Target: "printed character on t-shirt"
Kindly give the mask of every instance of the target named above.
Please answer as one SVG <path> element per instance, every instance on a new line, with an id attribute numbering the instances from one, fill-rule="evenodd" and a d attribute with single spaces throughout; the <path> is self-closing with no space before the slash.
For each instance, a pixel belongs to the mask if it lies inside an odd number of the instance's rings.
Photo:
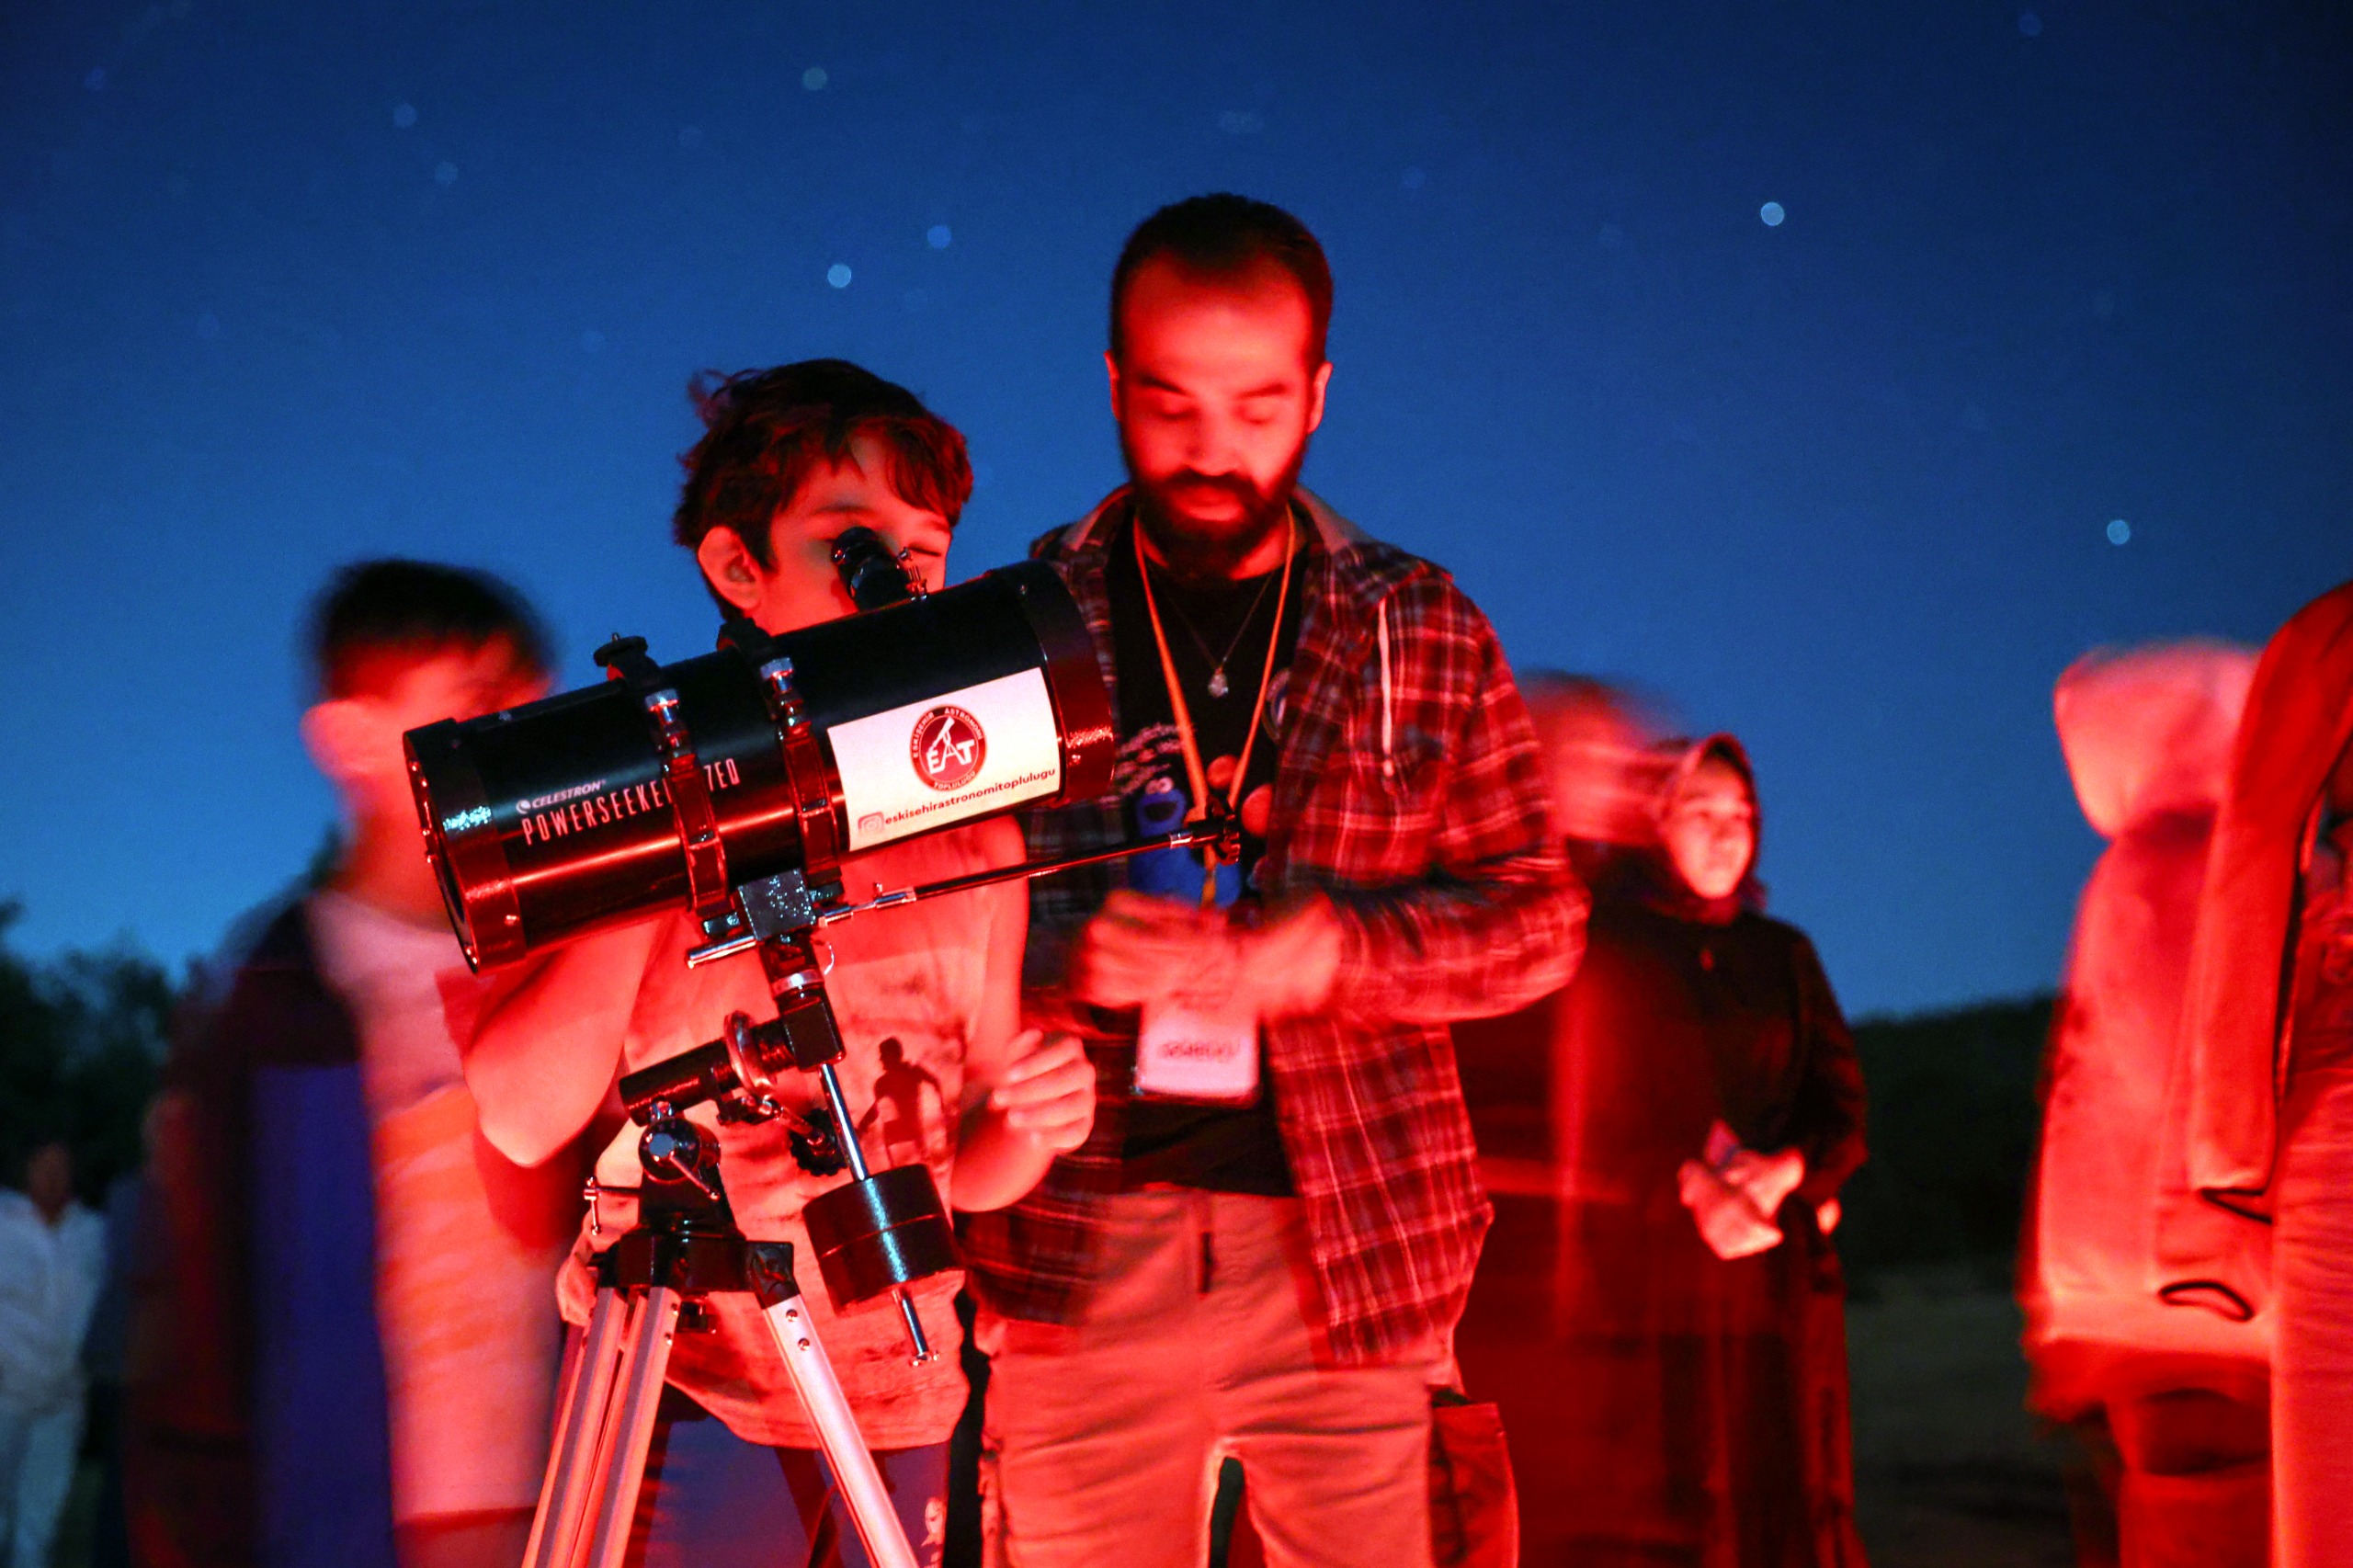
<path id="1" fill-rule="evenodd" d="M 875 1080 L 873 1103 L 858 1123 L 857 1131 L 862 1142 L 880 1119 L 882 1163 L 892 1166 L 922 1162 L 933 1156 L 937 1144 L 945 1142 L 946 1093 L 938 1075 L 909 1060 L 904 1043 L 894 1036 L 880 1041 L 881 1065 Z M 923 1116 L 922 1095 L 927 1086 L 935 1100 L 935 1118 L 928 1125 Z"/>

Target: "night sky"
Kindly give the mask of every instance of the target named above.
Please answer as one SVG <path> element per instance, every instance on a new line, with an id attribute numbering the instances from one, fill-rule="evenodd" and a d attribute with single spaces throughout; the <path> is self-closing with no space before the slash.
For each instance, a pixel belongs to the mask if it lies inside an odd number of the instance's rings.
<path id="1" fill-rule="evenodd" d="M 1630 679 L 1698 727 L 1740 733 L 1759 765 L 1774 908 L 1813 931 L 1852 1011 L 1909 1009 L 2049 986 L 2096 840 L 2075 811 L 2048 718 L 2053 676 L 2090 645 L 2202 631 L 2253 642 L 2353 569 L 2353 30 L 2321 9 L 2195 5 L 1629 4 L 1506 7 L 719 6 L 678 3 L 55 6 L 0 6 L 0 611 L 6 635 L 0 889 L 27 906 L 12 938 L 35 953 L 128 937 L 176 964 L 301 870 L 333 812 L 297 741 L 299 623 L 335 564 L 378 552 L 477 562 L 510 575 L 551 614 L 572 685 L 608 631 L 642 631 L 668 657 L 703 651 L 714 628 L 688 559 L 666 541 L 692 372 L 841 354 L 911 385 L 969 434 L 981 480 L 951 564 L 964 574 L 1006 561 L 1120 478 L 1100 363 L 1108 271 L 1128 229 L 1165 200 L 1230 187 L 1289 206 L 1321 235 L 1338 278 L 1330 409 L 1306 481 L 1372 532 L 1445 563 L 1493 617 L 1514 660 Z"/>

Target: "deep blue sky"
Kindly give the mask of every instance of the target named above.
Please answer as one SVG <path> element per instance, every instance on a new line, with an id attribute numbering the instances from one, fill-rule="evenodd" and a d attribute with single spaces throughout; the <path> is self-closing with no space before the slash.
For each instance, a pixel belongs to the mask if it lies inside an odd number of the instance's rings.
<path id="1" fill-rule="evenodd" d="M 665 530 L 692 371 L 846 354 L 914 386 L 970 434 L 982 481 L 956 548 L 963 572 L 999 562 L 1120 478 L 1099 364 L 1106 278 L 1123 233 L 1164 200 L 1228 187 L 1289 205 L 1321 234 L 1338 277 L 1331 407 L 1307 479 L 1373 531 L 1448 564 L 1495 619 L 1515 660 L 1631 678 L 1699 726 L 1740 732 L 1761 767 L 1776 907 L 1813 931 L 1852 1009 L 1910 1008 L 2048 985 L 2095 841 L 2075 812 L 2048 720 L 2052 678 L 2091 644 L 2199 631 L 2259 641 L 2302 600 L 2353 573 L 2353 53 L 2346 23 L 2160 0 L 2131 5 L 1660 3 L 1505 7 L 798 6 L 679 4 L 172 4 L 0 7 L 0 610 L 8 643 L 0 886 L 28 904 L 16 938 L 36 951 L 131 936 L 176 960 L 301 867 L 332 812 L 296 741 L 295 634 L 307 598 L 336 562 L 386 551 L 483 563 L 511 575 L 551 612 L 574 684 L 605 631 L 641 630 L 670 656 L 707 647 L 710 613 Z"/>

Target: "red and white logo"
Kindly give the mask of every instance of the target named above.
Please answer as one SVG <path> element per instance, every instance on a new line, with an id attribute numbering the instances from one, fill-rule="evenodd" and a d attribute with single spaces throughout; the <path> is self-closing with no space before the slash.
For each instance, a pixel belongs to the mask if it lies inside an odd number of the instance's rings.
<path id="1" fill-rule="evenodd" d="M 909 755 L 915 772 L 929 788 L 945 793 L 967 785 L 981 772 L 986 755 L 986 739 L 978 721 L 963 708 L 947 704 L 926 711 L 912 728 Z"/>

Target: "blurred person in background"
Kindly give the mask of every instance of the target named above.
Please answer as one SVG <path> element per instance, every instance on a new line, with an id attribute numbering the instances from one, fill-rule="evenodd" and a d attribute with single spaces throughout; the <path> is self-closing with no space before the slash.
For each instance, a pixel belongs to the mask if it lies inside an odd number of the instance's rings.
<path id="1" fill-rule="evenodd" d="M 183 1019 L 150 1130 L 160 1255 L 133 1312 L 126 1483 L 135 1550 L 145 1562 L 306 1568 L 509 1568 L 520 1559 L 544 1464 L 561 1342 L 553 1284 L 577 1218 L 580 1168 L 558 1159 L 529 1170 L 504 1160 L 483 1138 L 459 1055 L 486 992 L 463 961 L 423 850 L 401 742 L 405 730 L 447 717 L 468 719 L 536 699 L 547 689 L 548 651 L 538 619 L 511 589 L 485 574 L 388 559 L 345 568 L 314 610 L 309 649 L 317 695 L 301 720 L 304 743 L 341 798 L 342 849 L 324 884 L 251 916 L 216 989 Z"/>
<path id="2" fill-rule="evenodd" d="M 1521 675 L 1521 685 L 1542 753 L 1552 835 L 1564 847 L 1574 870 L 1596 899 L 1610 896 L 1626 869 L 1656 853 L 1656 802 L 1659 782 L 1670 763 L 1655 748 L 1664 730 L 1655 712 L 1641 695 L 1590 676 L 1538 669 Z M 1480 1152 L 1482 1174 L 1491 1193 L 1529 1198 L 1573 1197 L 1577 1189 L 1577 1131 L 1580 1110 L 1592 1097 L 1578 1091 L 1578 1066 L 1559 1027 L 1563 993 L 1556 992 L 1503 1017 L 1461 1020 L 1452 1026 L 1453 1043 Z"/>
<path id="3" fill-rule="evenodd" d="M 1864 1562 L 1853 1518 L 1842 1273 L 1830 1240 L 1841 1185 L 1862 1162 L 1864 1092 L 1851 1036 L 1813 946 L 1798 929 L 1762 915 L 1756 782 L 1745 751 L 1730 735 L 1664 746 L 1652 814 L 1656 848 L 1633 858 L 1594 907 L 1585 963 L 1564 996 L 1560 1051 L 1575 1066 L 1568 1107 L 1574 1193 L 1563 1202 L 1564 1353 L 1576 1364 L 1575 1394 L 1559 1412 L 1581 1531 L 1573 1561 L 1596 1566 L 1672 1563 L 1705 1568 L 1847 1568 Z"/>
<path id="4" fill-rule="evenodd" d="M 2108 846 L 2084 890 L 2044 1072 L 2042 1131 L 2018 1274 L 2034 1412 L 2077 1431 L 2091 1462 L 2070 1481 L 2080 1562 L 2139 1568 L 2262 1568 L 2268 1555 L 2268 1323 L 2167 1306 L 2154 1289 L 2160 1211 L 2199 1202 L 2182 1185 L 2179 1100 L 2171 1094 L 2199 893 L 2256 657 L 2246 649 L 2194 641 L 2086 655 L 2062 675 L 2053 699 L 2056 726 L 2080 805 Z"/>
<path id="5" fill-rule="evenodd" d="M 1657 710 L 1640 693 L 1594 677 L 1539 669 L 1523 676 L 1523 689 L 1545 758 L 1552 828 L 1570 854 L 1573 868 L 1589 890 L 1611 886 L 1620 869 L 1656 848 L 1656 803 L 1661 781 L 1674 762 L 1657 749 L 1664 732 Z"/>
<path id="6" fill-rule="evenodd" d="M 80 1451 L 85 1404 L 80 1351 L 104 1272 L 105 1221 L 74 1199 L 72 1157 L 65 1142 L 52 1139 L 34 1148 L 24 1166 L 21 1189 L 0 1189 L 0 1545 L 11 1568 L 47 1568 Z"/>
<path id="7" fill-rule="evenodd" d="M 2164 1218 L 2159 1244 L 2167 1297 L 2272 1318 L 2271 1421 L 2274 1560 L 2282 1568 L 2347 1568 L 2353 1560 L 2353 582 L 2305 606 L 2269 642 L 2259 664 L 2241 724 L 2200 901 L 2186 1007 L 2188 1185 L 2219 1210 L 2270 1223 L 2268 1249 L 2257 1225 L 2243 1222 L 2226 1238 Z"/>
<path id="8" fill-rule="evenodd" d="M 151 1212 L 143 1166 L 120 1174 L 108 1185 L 103 1211 L 105 1271 L 81 1354 L 88 1383 L 90 1448 L 99 1468 L 89 1568 L 130 1568 L 131 1561 L 123 1508 L 121 1479 L 122 1416 L 133 1272 L 154 1249 L 142 1229 Z"/>

